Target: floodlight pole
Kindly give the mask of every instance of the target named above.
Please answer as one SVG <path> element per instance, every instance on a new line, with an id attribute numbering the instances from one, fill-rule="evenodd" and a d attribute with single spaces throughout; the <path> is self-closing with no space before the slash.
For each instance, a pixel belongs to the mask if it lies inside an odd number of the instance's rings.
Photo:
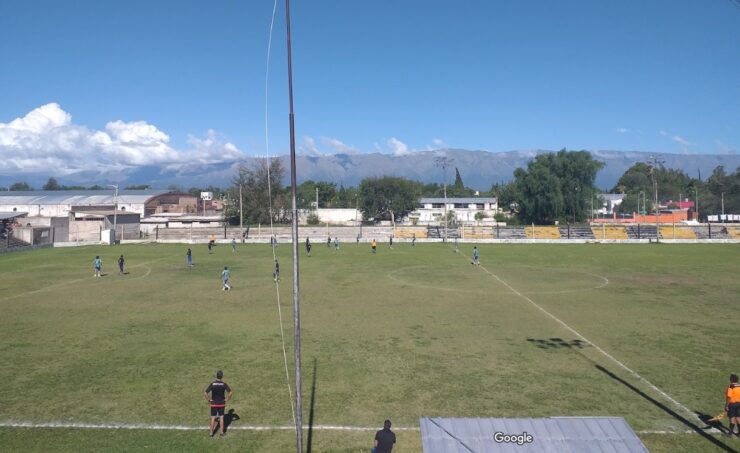
<path id="1" fill-rule="evenodd" d="M 239 183 L 239 201 L 240 223 L 240 233 L 242 236 L 242 241 L 244 237 L 243 224 L 243 204 L 242 187 L 242 183 L 241 176 L 240 174 Z"/>
<path id="2" fill-rule="evenodd" d="M 659 161 L 657 156 L 652 155 L 650 158 L 652 162 L 652 166 L 651 173 L 653 178 L 654 192 L 655 204 L 656 226 L 656 242 L 659 242 L 660 230 L 659 232 L 660 214 L 658 202 L 658 192 L 657 173 L 657 169 L 658 165 L 662 165 L 663 161 Z"/>
<path id="3" fill-rule="evenodd" d="M 301 367 L 301 344 L 300 311 L 299 269 L 298 238 L 298 221 L 296 187 L 297 187 L 296 166 L 295 135 L 293 100 L 292 63 L 290 16 L 290 0 L 285 0 L 288 68 L 289 110 L 290 152 L 291 187 L 292 209 L 292 235 L 293 269 L 294 337 L 295 383 L 295 401 L 296 453 L 303 453 L 302 422 L 302 390 Z"/>
<path id="4" fill-rule="evenodd" d="M 722 192 L 721 195 L 721 209 L 722 219 L 722 223 L 725 223 L 725 219 L 724 200 L 724 192 Z"/>
<path id="5" fill-rule="evenodd" d="M 113 200 L 114 206 L 114 225 L 113 223 L 114 229 L 114 244 L 117 240 L 117 202 L 118 190 L 119 186 L 117 185 L 108 185 L 108 187 L 111 187 L 115 189 L 114 194 Z"/>
<path id="6" fill-rule="evenodd" d="M 444 232 L 444 242 L 446 243 L 448 239 L 448 225 L 447 204 L 446 181 L 446 171 L 448 167 L 453 163 L 453 159 L 443 156 L 435 159 L 435 164 L 443 169 L 443 182 L 444 204 L 444 223 L 445 227 Z"/>

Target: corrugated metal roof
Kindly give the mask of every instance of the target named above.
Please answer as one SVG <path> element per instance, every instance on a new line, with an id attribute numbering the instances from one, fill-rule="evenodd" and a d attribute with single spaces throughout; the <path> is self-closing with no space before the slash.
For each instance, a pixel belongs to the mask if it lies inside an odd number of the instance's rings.
<path id="1" fill-rule="evenodd" d="M 24 212 L 0 212 L 0 220 L 12 219 L 18 217 L 22 217 L 26 215 L 28 213 Z"/>
<path id="2" fill-rule="evenodd" d="M 460 198 L 456 198 L 448 197 L 446 200 L 448 204 L 457 203 L 465 203 L 469 204 L 484 203 L 496 203 L 497 199 L 494 197 L 478 197 Z M 421 198 L 420 203 L 445 203 L 445 198 Z"/>
<path id="3" fill-rule="evenodd" d="M 503 452 L 588 453 L 608 452 L 613 453 L 649 452 L 623 418 L 619 417 L 556 417 L 546 418 L 420 418 L 423 453 L 499 453 Z"/>
<path id="4" fill-rule="evenodd" d="M 9 205 L 98 205 L 113 204 L 113 199 L 114 191 L 110 189 L 108 190 L 88 190 L 66 191 L 6 191 L 0 192 L 0 204 Z M 152 197 L 170 192 L 166 190 L 121 190 L 118 194 L 118 203 L 126 204 L 129 203 L 144 203 Z"/>

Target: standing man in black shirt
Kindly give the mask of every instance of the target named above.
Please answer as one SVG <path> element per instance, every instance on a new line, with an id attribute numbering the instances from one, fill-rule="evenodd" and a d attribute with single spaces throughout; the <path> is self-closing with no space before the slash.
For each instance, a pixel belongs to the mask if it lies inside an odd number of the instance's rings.
<path id="1" fill-rule="evenodd" d="M 375 447 L 373 450 L 374 453 L 391 453 L 394 446 L 396 442 L 396 437 L 394 433 L 390 430 L 391 425 L 391 421 L 386 419 L 384 422 L 384 428 L 376 432 L 375 439 Z"/>
<path id="2" fill-rule="evenodd" d="M 223 375 L 222 371 L 218 370 L 216 374 L 216 380 L 209 384 L 204 393 L 205 398 L 211 408 L 210 429 L 209 434 L 212 438 L 215 434 L 214 430 L 216 417 L 219 417 L 220 438 L 225 436 L 224 427 L 224 417 L 225 405 L 231 398 L 233 394 L 232 390 L 228 384 L 222 381 Z"/>

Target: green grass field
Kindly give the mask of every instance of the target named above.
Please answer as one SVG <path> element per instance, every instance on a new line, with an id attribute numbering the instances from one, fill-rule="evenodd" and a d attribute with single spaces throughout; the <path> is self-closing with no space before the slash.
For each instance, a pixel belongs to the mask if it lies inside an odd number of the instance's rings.
<path id="1" fill-rule="evenodd" d="M 460 254 L 443 244 L 381 246 L 373 256 L 368 245 L 345 244 L 339 252 L 315 243 L 312 257 L 301 256 L 304 423 L 308 423 L 313 396 L 313 424 L 379 428 L 387 417 L 398 427 L 417 427 L 420 416 L 473 417 L 623 416 L 651 451 L 715 451 L 740 449 L 740 440 L 706 433 L 693 412 L 715 415 L 723 409 L 728 374 L 740 371 L 735 337 L 740 329 L 740 245 L 480 245 L 482 267 L 470 266 L 471 245 L 461 244 Z M 203 425 L 200 431 L 33 428 L 0 428 L 0 449 L 7 451 L 196 451 L 214 450 L 276 452 L 294 451 L 294 434 L 288 430 L 242 430 L 246 426 L 292 426 L 269 245 L 240 246 L 235 256 L 228 245 L 219 245 L 210 256 L 204 244 L 193 246 L 195 268 L 185 268 L 185 245 L 151 245 L 49 249 L 0 255 L 0 422 Z M 207 439 L 208 410 L 201 393 L 218 368 L 235 391 L 231 406 L 239 416 L 225 440 Z M 317 429 L 312 432 L 312 451 L 370 451 L 374 431 L 333 431 Z M 283 275 L 279 287 L 289 362 L 293 366 L 291 246 L 282 243 L 277 249 Z M 419 431 L 398 431 L 398 452 L 420 452 Z M 226 264 L 232 271 L 233 291 L 221 292 L 220 271 Z M 105 277 L 93 279 L 92 260 L 98 253 L 103 258 Z M 130 273 L 119 276 L 114 261 L 124 253 Z M 672 402 L 645 381 L 671 396 Z M 630 373 L 603 351 L 635 372 Z"/>

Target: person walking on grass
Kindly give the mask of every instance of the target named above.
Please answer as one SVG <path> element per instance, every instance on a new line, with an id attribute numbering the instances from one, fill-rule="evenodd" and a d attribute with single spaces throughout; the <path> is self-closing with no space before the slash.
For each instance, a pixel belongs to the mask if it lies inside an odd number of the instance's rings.
<path id="1" fill-rule="evenodd" d="M 212 254 L 212 249 L 214 242 L 213 240 L 209 240 L 208 245 L 208 253 L 211 254 Z"/>
<path id="2" fill-rule="evenodd" d="M 332 240 L 331 242 L 331 238 L 329 235 L 327 238 L 327 248 L 330 248 L 331 246 Z"/>
<path id="3" fill-rule="evenodd" d="M 340 245 L 340 243 L 338 237 L 335 237 L 334 242 L 335 251 L 339 251 Z"/>
<path id="4" fill-rule="evenodd" d="M 280 279 L 280 268 L 279 263 L 277 259 L 275 259 L 274 263 L 274 267 L 273 278 L 275 282 L 278 282 Z"/>
<path id="5" fill-rule="evenodd" d="M 415 232 L 414 234 L 413 232 L 412 239 L 412 247 L 415 246 L 416 238 Z"/>
<path id="6" fill-rule="evenodd" d="M 393 448 L 396 442 L 396 438 L 395 434 L 391 429 L 391 421 L 386 419 L 384 422 L 384 428 L 376 432 L 375 439 L 374 447 L 371 453 L 392 453 Z"/>
<path id="7" fill-rule="evenodd" d="M 229 284 L 230 272 L 226 266 L 225 266 L 222 272 L 221 276 L 222 278 L 223 286 L 222 290 L 227 291 L 228 291 L 232 288 Z"/>
<path id="8" fill-rule="evenodd" d="M 222 380 L 223 376 L 223 372 L 219 369 L 216 373 L 216 379 L 208 385 L 204 392 L 204 396 L 211 409 L 209 437 L 214 437 L 215 433 L 215 427 L 216 417 L 219 417 L 219 423 L 220 437 L 225 437 L 224 413 L 226 404 L 231 398 L 233 394 L 231 387 L 227 383 Z"/>
<path id="9" fill-rule="evenodd" d="M 725 409 L 729 419 L 729 435 L 733 435 L 733 427 L 737 427 L 737 436 L 740 436 L 740 385 L 738 382 L 738 375 L 734 374 L 730 374 L 730 383 L 726 390 L 726 405 Z"/>
<path id="10" fill-rule="evenodd" d="M 472 260 L 471 264 L 480 266 L 479 256 L 479 253 L 477 247 L 478 246 L 474 246 L 473 251 Z"/>
<path id="11" fill-rule="evenodd" d="M 372 239 L 371 244 L 372 253 L 376 255 L 377 243 L 375 239 Z"/>
<path id="12" fill-rule="evenodd" d="M 118 260 L 119 274 L 119 275 L 123 275 L 125 274 L 124 270 L 125 262 L 123 254 L 122 256 L 121 254 Z"/>
<path id="13" fill-rule="evenodd" d="M 393 235 L 390 235 L 389 240 L 389 248 L 392 249 L 393 249 Z"/>
<path id="14" fill-rule="evenodd" d="M 307 256 L 310 257 L 311 255 L 311 249 L 312 245 L 309 238 L 307 236 L 305 244 L 306 252 Z"/>
<path id="15" fill-rule="evenodd" d="M 236 246 L 237 244 L 235 238 L 232 238 L 231 244 L 232 254 L 235 254 L 236 252 Z"/>
<path id="16" fill-rule="evenodd" d="M 191 248 L 188 248 L 186 254 L 187 267 L 192 268 L 193 264 L 192 257 L 192 253 Z"/>
<path id="17" fill-rule="evenodd" d="M 102 273 L 102 261 L 99 256 L 96 256 L 93 263 L 94 269 L 94 277 L 101 277 Z"/>

